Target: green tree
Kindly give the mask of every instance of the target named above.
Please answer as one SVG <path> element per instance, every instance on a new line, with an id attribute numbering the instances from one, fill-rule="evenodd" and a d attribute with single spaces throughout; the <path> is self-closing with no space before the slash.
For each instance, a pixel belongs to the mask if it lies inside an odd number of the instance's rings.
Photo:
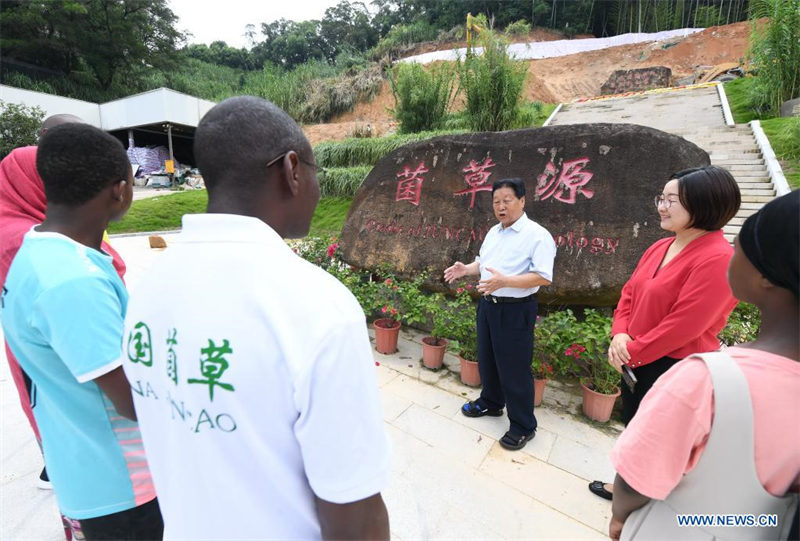
<path id="1" fill-rule="evenodd" d="M 754 102 L 773 113 L 777 113 L 782 103 L 787 100 L 796 97 L 800 94 L 800 3 L 796 0 L 752 0 L 750 14 L 752 21 L 751 48 L 752 64 L 758 75 L 757 82 L 754 86 Z M 758 19 L 769 18 L 766 22 L 760 24 Z"/>
<path id="2" fill-rule="evenodd" d="M 1 4 L 3 24 L 3 37 L 0 41 L 0 53 L 4 63 L 20 63 L 38 66 L 68 75 L 83 64 L 89 69 L 102 89 L 109 89 L 116 75 L 124 70 L 128 73 L 140 73 L 139 67 L 168 69 L 174 66 L 176 47 L 184 37 L 173 27 L 177 19 L 164 0 L 36 0 L 32 1 L 5 1 Z"/>
<path id="3" fill-rule="evenodd" d="M 324 17 L 320 22 L 319 34 L 322 39 L 326 42 L 329 52 L 328 60 L 332 61 L 343 49 L 349 47 L 358 51 L 365 51 L 376 44 L 378 39 L 378 33 L 373 27 L 369 11 L 363 2 L 350 2 L 342 0 L 335 6 L 326 9 Z"/>
<path id="4" fill-rule="evenodd" d="M 31 107 L 0 101 L 0 160 L 8 155 L 14 148 L 36 144 L 38 136 L 44 117 L 44 113 L 39 107 Z"/>

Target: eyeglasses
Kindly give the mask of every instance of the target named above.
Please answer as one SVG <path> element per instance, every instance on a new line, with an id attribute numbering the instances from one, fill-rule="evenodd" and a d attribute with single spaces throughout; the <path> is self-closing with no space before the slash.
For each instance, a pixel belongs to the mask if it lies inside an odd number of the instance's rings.
<path id="1" fill-rule="evenodd" d="M 654 197 L 654 203 L 657 209 L 663 205 L 665 209 L 669 209 L 673 204 L 680 204 L 679 200 L 671 200 L 666 198 L 662 195 Z"/>
<path id="2" fill-rule="evenodd" d="M 318 178 L 324 180 L 325 176 L 325 169 L 315 163 L 309 161 L 303 158 L 298 154 L 296 154 L 299 161 L 313 168 Z M 272 160 L 267 163 L 266 166 L 268 168 L 277 163 L 281 160 L 287 155 L 289 151 L 285 151 Z"/>

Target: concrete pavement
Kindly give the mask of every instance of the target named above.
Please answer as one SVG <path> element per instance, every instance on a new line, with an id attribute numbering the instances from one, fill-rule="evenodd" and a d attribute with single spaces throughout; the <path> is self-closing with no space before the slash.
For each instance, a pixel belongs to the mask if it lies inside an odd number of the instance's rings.
<path id="1" fill-rule="evenodd" d="M 463 401 L 477 397 L 478 391 L 459 383 L 457 358 L 447 354 L 445 368 L 435 373 L 421 366 L 421 332 L 402 329 L 398 352 L 392 355 L 375 354 L 377 383 L 380 387 L 386 429 L 393 445 L 393 473 L 389 487 L 383 493 L 389 512 L 393 539 L 600 539 L 606 536 L 611 504 L 587 492 L 587 483 L 593 479 L 612 479 L 614 471 L 607 456 L 622 426 L 595 424 L 582 417 L 576 389 L 550 382 L 541 407 L 536 410 L 539 426 L 536 438 L 519 452 L 505 451 L 497 441 L 509 427 L 507 417 L 468 419 L 458 412 Z M 0 539 L 57 541 L 64 538 L 53 492 L 36 489 L 36 481 L 43 461 L 20 407 L 5 359 L 0 366 L 0 458 Z M 122 254 L 128 266 L 127 282 L 134 296 L 138 281 L 152 278 L 145 271 L 162 250 L 150 250 L 147 236 L 112 237 L 112 245 Z M 168 244 L 174 241 L 174 235 L 163 235 Z"/>

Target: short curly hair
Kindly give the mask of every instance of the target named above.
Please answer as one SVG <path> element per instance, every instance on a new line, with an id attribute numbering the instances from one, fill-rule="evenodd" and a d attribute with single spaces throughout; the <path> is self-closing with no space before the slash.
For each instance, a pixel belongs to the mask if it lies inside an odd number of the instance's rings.
<path id="1" fill-rule="evenodd" d="M 97 128 L 86 124 L 71 123 L 59 125 L 47 130 L 39 143 L 36 162 L 37 170 L 42 178 L 48 203 L 60 204 L 70 206 L 79 206 L 91 200 L 111 183 L 126 180 L 130 166 L 124 147 L 119 140 Z"/>

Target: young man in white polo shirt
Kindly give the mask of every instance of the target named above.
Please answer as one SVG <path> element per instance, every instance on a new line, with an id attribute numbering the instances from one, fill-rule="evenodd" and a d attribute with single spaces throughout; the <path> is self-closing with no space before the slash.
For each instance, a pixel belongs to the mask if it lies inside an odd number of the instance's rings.
<path id="1" fill-rule="evenodd" d="M 133 388 L 136 408 L 164 518 L 166 539 L 389 539 L 388 515 L 380 493 L 388 482 L 388 451 L 364 314 L 351 292 L 327 273 L 296 256 L 282 239 L 306 236 L 320 194 L 311 147 L 297 124 L 276 105 L 256 97 L 237 97 L 223 101 L 208 112 L 197 127 L 193 149 L 209 193 L 208 214 L 183 216 L 183 232 L 149 272 L 154 278 L 136 289 L 126 317 L 124 367 Z"/>
<path id="2" fill-rule="evenodd" d="M 534 411 L 533 375 L 530 367 L 533 349 L 533 331 L 539 304 L 535 295 L 540 286 L 548 286 L 552 280 L 556 245 L 551 235 L 544 227 L 529 219 L 525 213 L 525 185 L 521 179 L 504 179 L 493 183 L 493 208 L 499 223 L 490 229 L 480 249 L 479 255 L 470 265 L 458 262 L 445 270 L 444 276 L 448 283 L 467 275 L 481 275 L 477 289 L 484 295 L 479 302 L 477 313 L 478 357 L 482 386 L 481 398 L 464 404 L 461 411 L 467 417 L 501 416 L 505 405 L 507 409 L 511 427 L 499 441 L 504 448 L 511 450 L 522 449 L 535 435 L 537 424 Z"/>

